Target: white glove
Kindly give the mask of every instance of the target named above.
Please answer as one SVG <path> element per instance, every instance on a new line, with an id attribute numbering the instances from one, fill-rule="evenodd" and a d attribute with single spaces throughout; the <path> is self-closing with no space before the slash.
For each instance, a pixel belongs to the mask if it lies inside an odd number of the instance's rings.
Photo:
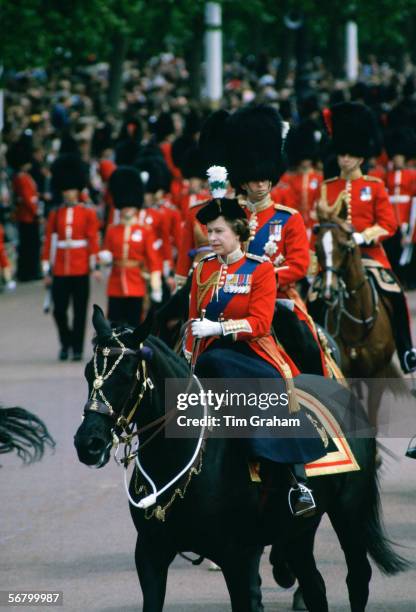
<path id="1" fill-rule="evenodd" d="M 352 236 L 354 240 L 357 245 L 361 245 L 365 243 L 366 242 L 365 239 L 362 234 L 358 232 L 354 232 Z"/>
<path id="2" fill-rule="evenodd" d="M 101 264 L 105 264 L 103 265 L 109 264 L 112 262 L 113 258 L 112 252 L 108 250 L 101 250 L 98 255 L 99 260 Z"/>
<path id="3" fill-rule="evenodd" d="M 150 294 L 151 299 L 153 302 L 160 303 L 162 302 L 162 290 L 160 289 L 156 290 L 152 290 Z"/>
<path id="4" fill-rule="evenodd" d="M 15 290 L 16 288 L 16 282 L 13 280 L 8 280 L 5 285 L 5 289 L 7 292 L 11 292 Z"/>
<path id="5" fill-rule="evenodd" d="M 193 336 L 199 338 L 216 335 L 222 335 L 223 333 L 222 327 L 220 323 L 212 321 L 208 319 L 199 320 L 193 321 L 191 327 Z"/>

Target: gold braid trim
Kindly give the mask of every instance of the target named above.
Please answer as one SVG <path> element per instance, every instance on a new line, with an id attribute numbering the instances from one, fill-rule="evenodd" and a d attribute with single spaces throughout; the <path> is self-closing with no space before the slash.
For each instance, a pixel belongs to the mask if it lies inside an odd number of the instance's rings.
<path id="1" fill-rule="evenodd" d="M 338 216 L 342 209 L 344 202 L 345 202 L 349 208 L 349 201 L 351 196 L 346 190 L 342 190 L 338 195 L 333 205 L 329 205 L 327 199 L 327 187 L 325 183 L 323 183 L 321 189 L 321 196 L 318 202 L 316 211 L 317 209 L 318 218 L 326 218 L 331 217 Z"/>
<path id="2" fill-rule="evenodd" d="M 220 270 L 216 271 L 204 282 L 201 281 L 201 277 L 203 262 L 201 262 L 196 269 L 196 279 L 198 288 L 197 297 L 197 309 L 199 313 L 200 307 L 207 293 L 212 287 L 216 287 L 219 281 L 220 275 Z"/>
<path id="3" fill-rule="evenodd" d="M 284 378 L 289 399 L 289 413 L 295 413 L 301 409 L 296 396 L 296 392 L 290 367 L 276 348 L 274 344 L 270 342 L 270 336 L 254 339 L 258 344 L 277 365 L 279 369 L 282 373 Z"/>

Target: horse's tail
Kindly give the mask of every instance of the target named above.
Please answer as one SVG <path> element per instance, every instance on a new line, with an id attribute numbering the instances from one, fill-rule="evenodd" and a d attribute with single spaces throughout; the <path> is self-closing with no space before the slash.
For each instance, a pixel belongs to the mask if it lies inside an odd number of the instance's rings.
<path id="1" fill-rule="evenodd" d="M 367 529 L 367 548 L 368 552 L 381 571 L 388 575 L 393 575 L 411 568 L 411 563 L 403 557 L 397 554 L 393 548 L 393 542 L 389 540 L 386 536 L 381 513 L 381 505 L 378 479 L 376 473 L 369 484 L 368 493 L 368 509 L 366 531 Z"/>
<path id="2" fill-rule="evenodd" d="M 24 463 L 31 463 L 42 458 L 46 446 L 54 447 L 55 443 L 43 421 L 38 417 L 32 413 L 20 407 L 4 408 L 0 407 L 0 454 L 16 451 L 18 456 L 22 459 Z"/>

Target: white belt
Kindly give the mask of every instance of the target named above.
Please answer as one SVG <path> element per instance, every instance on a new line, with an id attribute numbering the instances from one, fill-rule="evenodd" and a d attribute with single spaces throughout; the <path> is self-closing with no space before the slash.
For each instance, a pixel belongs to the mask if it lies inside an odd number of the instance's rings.
<path id="1" fill-rule="evenodd" d="M 57 247 L 60 248 L 77 248 L 86 247 L 88 243 L 87 240 L 82 239 L 78 240 L 75 240 L 70 239 L 66 240 L 59 240 L 57 243 Z"/>
<path id="2" fill-rule="evenodd" d="M 410 201 L 410 195 L 391 195 L 389 198 L 391 203 L 406 203 Z"/>

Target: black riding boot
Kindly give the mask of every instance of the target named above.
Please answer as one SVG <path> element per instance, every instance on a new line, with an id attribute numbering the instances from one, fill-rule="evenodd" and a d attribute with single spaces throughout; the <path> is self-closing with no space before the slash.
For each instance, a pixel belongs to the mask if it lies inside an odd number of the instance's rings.
<path id="1" fill-rule="evenodd" d="M 290 489 L 288 498 L 290 510 L 294 516 L 298 517 L 313 514 L 316 508 L 316 504 L 311 489 L 306 485 L 308 483 L 304 464 L 294 464 L 291 468 L 292 485 Z"/>
<path id="2" fill-rule="evenodd" d="M 401 367 L 404 373 L 407 373 L 416 371 L 416 350 L 413 346 L 411 335 L 409 317 L 405 297 L 403 293 L 389 293 L 388 296 L 393 308 L 392 316 L 393 322 L 392 326 Z"/>

